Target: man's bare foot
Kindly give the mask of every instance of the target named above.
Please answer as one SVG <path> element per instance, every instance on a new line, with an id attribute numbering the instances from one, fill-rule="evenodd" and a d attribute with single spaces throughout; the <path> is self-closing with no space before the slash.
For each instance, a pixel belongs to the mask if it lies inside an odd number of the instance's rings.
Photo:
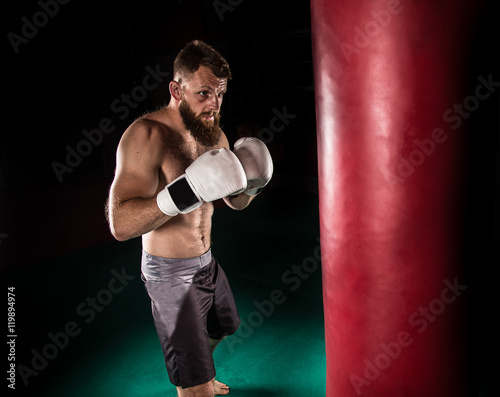
<path id="1" fill-rule="evenodd" d="M 214 380 L 214 394 L 217 395 L 225 395 L 229 394 L 229 386 L 227 386 L 227 385 L 217 381 L 218 380 Z"/>

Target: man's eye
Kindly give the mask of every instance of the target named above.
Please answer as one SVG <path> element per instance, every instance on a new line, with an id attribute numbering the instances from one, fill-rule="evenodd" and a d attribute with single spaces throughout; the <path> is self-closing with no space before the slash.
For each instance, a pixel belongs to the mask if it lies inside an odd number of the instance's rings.
<path id="1" fill-rule="evenodd" d="M 208 91 L 203 91 L 199 93 L 201 96 L 207 96 L 208 95 Z"/>
<path id="2" fill-rule="evenodd" d="M 225 93 L 223 92 L 222 92 L 218 94 L 218 97 L 221 98 L 223 97 Z"/>

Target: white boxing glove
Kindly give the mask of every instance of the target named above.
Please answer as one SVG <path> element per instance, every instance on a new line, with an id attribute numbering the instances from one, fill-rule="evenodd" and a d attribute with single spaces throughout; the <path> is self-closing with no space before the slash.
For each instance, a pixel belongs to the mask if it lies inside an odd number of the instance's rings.
<path id="1" fill-rule="evenodd" d="M 244 169 L 235 154 L 225 148 L 211 150 L 201 155 L 186 169 L 185 173 L 166 186 L 157 196 L 157 204 L 161 211 L 167 215 L 174 216 L 178 214 L 186 214 L 198 208 L 205 202 L 211 202 L 230 195 L 239 194 L 247 188 L 247 180 Z"/>
<path id="2" fill-rule="evenodd" d="M 247 187 L 244 191 L 244 193 L 250 196 L 255 196 L 267 185 L 271 178 L 273 173 L 273 162 L 269 151 L 266 145 L 260 140 L 253 137 L 244 137 L 246 138 L 241 138 L 235 143 L 233 152 L 238 158 L 242 165 L 246 175 L 247 181 Z"/>

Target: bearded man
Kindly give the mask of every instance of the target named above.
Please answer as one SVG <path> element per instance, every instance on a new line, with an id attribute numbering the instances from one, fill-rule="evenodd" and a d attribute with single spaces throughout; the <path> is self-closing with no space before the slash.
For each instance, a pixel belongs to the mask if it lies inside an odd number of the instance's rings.
<path id="1" fill-rule="evenodd" d="M 229 387 L 215 380 L 215 370 L 212 354 L 219 341 L 236 331 L 240 322 L 235 302 L 227 278 L 211 251 L 211 227 L 214 201 L 221 198 L 230 208 L 239 210 L 247 207 L 269 181 L 273 171 L 272 159 L 264 143 L 255 138 L 240 138 L 230 152 L 227 137 L 219 126 L 221 106 L 231 72 L 227 61 L 209 45 L 201 41 L 193 41 L 180 51 L 174 62 L 174 79 L 169 83 L 170 99 L 169 105 L 135 120 L 124 133 L 117 149 L 116 170 L 107 205 L 107 216 L 113 236 L 120 241 L 142 236 L 142 251 L 141 275 L 152 303 L 153 318 L 163 352 L 170 381 L 177 387 L 178 395 L 203 397 L 229 394 Z"/>

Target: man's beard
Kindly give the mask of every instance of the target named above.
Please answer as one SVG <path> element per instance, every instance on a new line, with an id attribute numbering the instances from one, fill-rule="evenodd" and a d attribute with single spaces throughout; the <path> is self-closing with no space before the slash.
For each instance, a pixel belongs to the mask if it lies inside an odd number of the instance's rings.
<path id="1" fill-rule="evenodd" d="M 210 147 L 217 145 L 221 134 L 221 130 L 219 126 L 220 118 L 220 113 L 213 111 L 207 112 L 203 112 L 198 115 L 194 112 L 190 106 L 184 98 L 182 98 L 179 108 L 180 115 L 187 129 L 195 139 L 197 141 L 203 146 Z M 203 120 L 203 116 L 213 116 L 213 121 L 207 122 Z"/>

